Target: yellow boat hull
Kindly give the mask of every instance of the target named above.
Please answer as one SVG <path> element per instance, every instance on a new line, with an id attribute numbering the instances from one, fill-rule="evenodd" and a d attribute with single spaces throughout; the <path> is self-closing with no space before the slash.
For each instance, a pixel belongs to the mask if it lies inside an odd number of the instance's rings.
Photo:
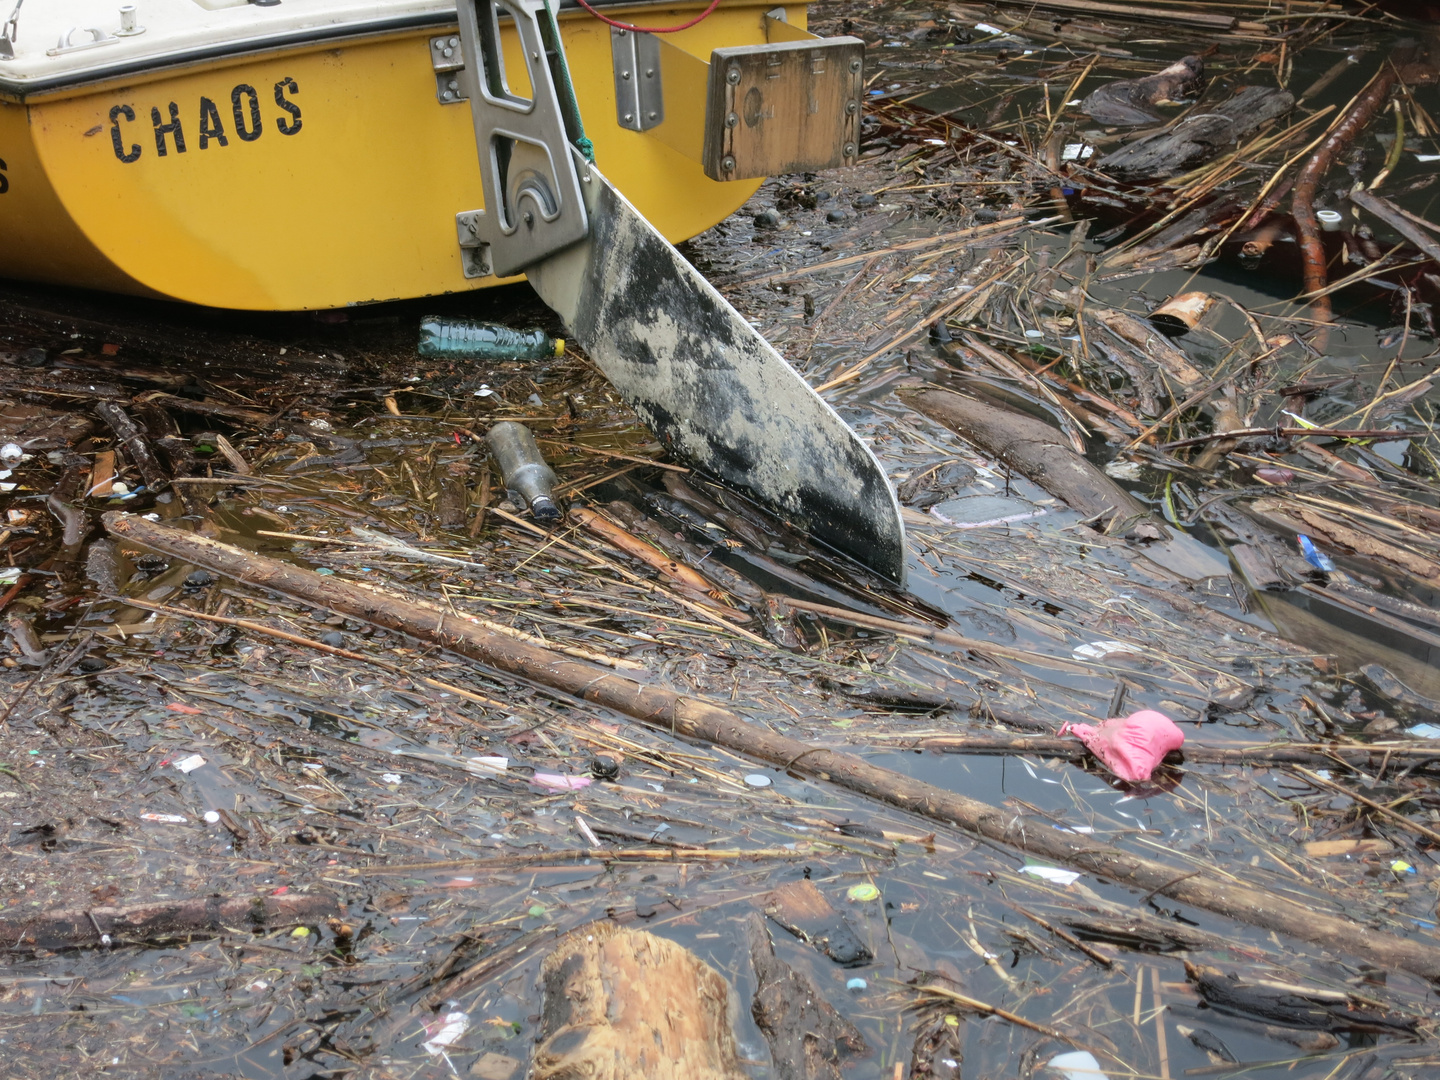
<path id="1" fill-rule="evenodd" d="M 0 272 L 10 277 L 167 298 L 207 306 L 257 310 L 321 309 L 484 288 L 498 279 L 465 279 L 454 214 L 484 206 L 468 105 L 438 102 L 429 39 L 450 28 L 437 27 L 217 61 L 0 105 Z M 760 181 L 717 182 L 660 140 L 617 125 L 608 26 L 582 12 L 561 17 L 562 38 L 598 163 L 641 212 L 673 243 L 692 237 L 732 214 L 753 194 Z M 704 57 L 712 48 L 764 42 L 763 6 L 730 3 L 690 30 L 674 35 L 675 44 Z M 645 7 L 627 17 L 653 24 L 682 22 L 698 9 Z M 507 71 L 524 73 L 512 28 L 506 29 Z M 789 8 L 791 22 L 804 26 L 805 8 Z"/>

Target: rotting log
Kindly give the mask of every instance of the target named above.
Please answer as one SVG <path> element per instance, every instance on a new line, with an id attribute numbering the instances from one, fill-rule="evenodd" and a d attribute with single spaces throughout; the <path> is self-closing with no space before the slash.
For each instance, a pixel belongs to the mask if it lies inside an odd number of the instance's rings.
<path id="1" fill-rule="evenodd" d="M 855 932 L 848 920 L 832 906 L 811 880 L 801 880 L 782 885 L 773 891 L 766 900 L 765 913 L 770 919 L 796 937 L 810 944 L 832 960 L 844 967 L 858 966 L 873 961 L 873 953 Z"/>
<path id="2" fill-rule="evenodd" d="M 607 924 L 593 924 L 562 939 L 542 965 L 544 1001 L 530 1080 L 743 1080 L 730 1012 L 730 989 L 724 978 L 684 947 L 652 934 Z"/>
<path id="3" fill-rule="evenodd" d="M 322 893 L 297 893 L 284 895 L 241 898 L 213 896 L 111 907 L 48 910 L 19 918 L 0 918 L 0 948 L 31 948 L 55 949 L 160 942 L 232 932 L 268 931 L 343 915 L 336 897 Z"/>
<path id="4" fill-rule="evenodd" d="M 756 982 L 751 1013 L 770 1047 L 773 1071 L 778 1080 L 842 1080 L 841 1070 L 869 1052 L 861 1033 L 826 1001 L 812 981 L 777 957 L 766 927 L 758 915 L 751 915 L 745 925 Z"/>
<path id="5" fill-rule="evenodd" d="M 1099 518 L 1118 525 L 1149 521 L 1149 511 L 1095 466 L 1071 448 L 1061 432 L 1041 420 L 941 389 L 923 388 L 899 392 L 899 396 L 907 406 L 948 427 L 1060 499 L 1087 518 Z M 1164 535 L 1160 526 L 1150 524 L 1156 535 Z"/>
<path id="6" fill-rule="evenodd" d="M 1122 180 L 1164 179 L 1175 176 L 1204 164 L 1254 132 L 1264 124 L 1289 112 L 1294 104 L 1294 96 L 1277 88 L 1252 86 L 1240 88 L 1229 100 L 1199 110 L 1169 127 L 1126 144 L 1106 155 L 1092 166 L 1098 171 Z"/>
<path id="7" fill-rule="evenodd" d="M 708 742 L 755 759 L 841 786 L 921 816 L 951 824 L 969 835 L 1080 870 L 1148 895 L 1160 895 L 1243 922 L 1428 978 L 1440 980 L 1440 944 L 1373 929 L 1344 917 L 1201 868 L 1185 870 L 1099 842 L 1086 835 L 1061 832 L 1044 819 L 1005 810 L 874 765 L 855 755 L 807 744 L 746 721 L 737 712 L 706 700 L 687 696 L 485 629 L 477 620 L 371 586 L 336 579 L 132 515 L 112 511 L 104 515 L 105 527 L 116 540 L 143 546 L 264 590 L 270 590 L 438 645 L 497 670 L 576 697 L 677 735 Z"/>
<path id="8" fill-rule="evenodd" d="M 1440 741 L 1428 746 L 1414 744 L 1280 744 L 1233 747 L 1209 747 L 1187 743 L 1183 750 L 1172 752 L 1166 759 L 1177 763 L 1191 762 L 1263 767 L 1288 764 L 1332 766 L 1338 762 L 1376 764 L 1387 755 L 1397 761 L 1440 759 Z M 1014 755 L 1030 754 L 1079 760 L 1090 753 L 1084 745 L 1073 739 L 1027 736 L 983 731 L 973 733 L 937 736 L 905 737 L 884 741 L 883 747 L 899 749 L 929 749 L 950 753 Z"/>
<path id="9" fill-rule="evenodd" d="M 95 404 L 95 411 L 124 445 L 132 461 L 138 469 L 147 488 L 152 492 L 162 492 L 169 487 L 170 477 L 155 454 L 148 437 L 121 406 L 111 401 L 102 401 Z"/>

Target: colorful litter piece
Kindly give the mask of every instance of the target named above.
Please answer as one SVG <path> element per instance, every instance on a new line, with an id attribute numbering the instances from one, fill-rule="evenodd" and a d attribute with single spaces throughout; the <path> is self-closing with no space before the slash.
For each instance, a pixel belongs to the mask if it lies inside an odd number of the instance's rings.
<path id="1" fill-rule="evenodd" d="M 1142 710 L 1124 718 L 1111 718 L 1098 725 L 1065 723 L 1060 730 L 1059 735 L 1074 734 L 1118 778 L 1132 782 L 1147 782 L 1166 754 L 1183 746 L 1185 739 L 1183 732 L 1168 716 L 1153 710 Z"/>

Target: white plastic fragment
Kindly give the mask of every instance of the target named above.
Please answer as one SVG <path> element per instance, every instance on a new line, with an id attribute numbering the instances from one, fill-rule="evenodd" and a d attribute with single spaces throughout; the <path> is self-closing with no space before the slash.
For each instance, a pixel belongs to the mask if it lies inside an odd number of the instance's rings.
<path id="1" fill-rule="evenodd" d="M 983 33 L 1000 34 L 1006 33 L 1000 28 L 984 22 L 979 22 L 975 24 L 975 29 Z"/>
<path id="2" fill-rule="evenodd" d="M 478 773 L 482 775 L 499 772 L 505 772 L 508 767 L 508 757 L 495 755 L 477 755 L 466 759 L 465 764 L 467 771 Z"/>
<path id="3" fill-rule="evenodd" d="M 1068 886 L 1079 880 L 1081 873 L 1052 867 L 1035 865 L 1028 865 L 1021 868 L 1021 872 L 1030 874 L 1053 884 Z"/>
<path id="4" fill-rule="evenodd" d="M 1134 654 L 1139 651 L 1134 647 L 1123 642 L 1108 640 L 1088 643 L 1075 647 L 1072 651 L 1072 656 L 1076 659 L 1085 659 L 1100 660 L 1113 655 L 1128 654 Z"/>
<path id="5" fill-rule="evenodd" d="M 1081 143 L 1069 143 L 1062 148 L 1061 161 L 1073 161 L 1086 159 L 1093 155 L 1094 147 Z"/>
<path id="6" fill-rule="evenodd" d="M 173 762 L 173 767 L 185 774 L 192 772 L 206 764 L 205 760 L 200 754 L 193 754 L 185 758 Z"/>
<path id="7" fill-rule="evenodd" d="M 466 1012 L 455 1011 L 446 1014 L 438 1020 L 425 1025 L 425 1030 L 429 1038 L 422 1044 L 422 1048 L 432 1055 L 438 1055 L 461 1038 L 468 1029 L 470 1021 Z"/>
<path id="8" fill-rule="evenodd" d="M 1047 1068 L 1059 1071 L 1066 1080 L 1095 1080 L 1106 1076 L 1095 1057 L 1089 1051 L 1072 1051 L 1058 1055 L 1047 1062 Z"/>
<path id="9" fill-rule="evenodd" d="M 531 784 L 553 790 L 577 790 L 588 786 L 593 782 L 590 777 L 573 775 L 565 775 L 552 773 L 536 772 L 531 777 Z"/>
<path id="10" fill-rule="evenodd" d="M 771 785 L 771 779 L 763 774 L 755 773 L 746 775 L 744 779 L 746 784 L 755 788 L 763 788 Z"/>
<path id="11" fill-rule="evenodd" d="M 402 780 L 401 774 L 387 772 L 387 773 L 382 774 L 382 781 L 387 784 L 400 784 Z"/>
<path id="12" fill-rule="evenodd" d="M 13 442 L 9 442 L 0 447 L 0 461 L 6 465 L 11 466 L 21 461 L 24 455 L 24 449 L 18 444 Z"/>
<path id="13" fill-rule="evenodd" d="M 183 824 L 187 823 L 187 819 L 183 815 L 167 814 L 148 812 L 140 815 L 141 820 L 155 823 L 178 824 Z"/>

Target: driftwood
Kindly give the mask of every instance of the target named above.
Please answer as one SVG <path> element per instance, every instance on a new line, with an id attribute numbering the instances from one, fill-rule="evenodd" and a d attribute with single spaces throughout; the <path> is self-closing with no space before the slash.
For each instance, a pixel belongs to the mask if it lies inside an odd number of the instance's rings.
<path id="1" fill-rule="evenodd" d="M 833 1009 L 810 980 L 778 958 L 764 923 L 758 915 L 752 915 L 747 923 L 751 960 L 757 978 L 751 1013 L 771 1048 L 773 1071 L 778 1080 L 841 1080 L 841 1069 L 869 1051 L 859 1031 Z"/>
<path id="2" fill-rule="evenodd" d="M 433 643 L 488 666 L 688 738 L 701 740 L 789 770 L 817 777 L 916 814 L 951 824 L 968 834 L 1100 877 L 1148 895 L 1162 895 L 1218 914 L 1428 978 L 1440 978 L 1440 946 L 1371 929 L 1349 919 L 1208 870 L 1182 869 L 1074 834 L 1053 829 L 1047 820 L 1001 809 L 871 764 L 855 755 L 807 744 L 746 721 L 735 711 L 703 699 L 686 696 L 485 628 L 479 620 L 370 586 L 329 577 L 135 516 L 114 512 L 104 515 L 105 528 L 119 541 L 140 545 L 259 588 L 270 590 Z"/>
<path id="3" fill-rule="evenodd" d="M 803 880 L 783 885 L 772 892 L 766 902 L 765 913 L 770 919 L 796 937 L 812 945 L 837 963 L 847 967 L 865 964 L 873 959 L 873 953 L 857 935 L 847 919 L 835 909 L 811 880 Z"/>
<path id="4" fill-rule="evenodd" d="M 951 429 L 1068 504 L 1084 516 L 1120 525 L 1149 520 L 1149 511 L 1110 478 L 1071 448 L 1061 432 L 1040 420 L 944 390 L 926 388 L 901 392 L 900 397 L 908 406 Z M 1157 524 L 1146 525 L 1158 536 L 1164 533 Z"/>
<path id="5" fill-rule="evenodd" d="M 1294 97 L 1284 90 L 1262 87 L 1244 87 L 1228 100 L 1215 106 L 1198 109 L 1169 128 L 1140 138 L 1109 153 L 1093 165 L 1097 170 L 1119 179 L 1130 180 L 1171 177 L 1203 164 L 1248 136 L 1264 124 L 1289 112 L 1294 104 Z"/>
<path id="6" fill-rule="evenodd" d="M 1264 981 L 1244 982 L 1234 973 L 1185 961 L 1187 976 L 1211 1008 L 1287 1027 L 1332 1031 L 1351 1031 L 1390 1034 L 1414 1033 L 1418 1018 L 1383 1012 L 1354 995 L 1339 991 Z"/>
<path id="7" fill-rule="evenodd" d="M 562 940 L 543 964 L 544 1003 L 530 1080 L 742 1080 L 747 1075 L 740 1067 L 729 1007 L 731 990 L 723 977 L 683 947 L 649 933 L 606 924 L 592 924 Z"/>
<path id="8" fill-rule="evenodd" d="M 1208 747 L 1187 743 L 1183 750 L 1172 752 L 1166 760 L 1175 763 L 1196 762 L 1261 767 L 1287 764 L 1333 766 L 1337 761 L 1377 765 L 1388 755 L 1395 761 L 1440 759 L 1440 741 L 1428 746 L 1411 743 L 1400 744 L 1288 744 L 1236 747 Z M 1073 739 L 1016 735 L 994 732 L 977 732 L 964 734 L 885 740 L 885 747 L 925 749 L 957 753 L 1014 755 L 1031 754 L 1075 760 L 1084 759 L 1089 752 L 1084 745 Z"/>
<path id="9" fill-rule="evenodd" d="M 131 460 L 139 471 L 148 490 L 160 493 L 169 487 L 170 477 L 158 459 L 147 436 L 123 408 L 114 402 L 102 401 L 94 406 L 95 411 L 124 445 Z"/>
<path id="10" fill-rule="evenodd" d="M 1152 109 L 1158 104 L 1170 102 L 1196 92 L 1204 75 L 1204 65 L 1199 56 L 1188 56 L 1170 65 L 1154 75 L 1136 79 L 1118 80 L 1107 84 L 1090 93 L 1081 103 L 1080 109 L 1097 122 L 1109 126 L 1133 126 L 1158 122 L 1162 117 Z"/>
<path id="11" fill-rule="evenodd" d="M 321 893 L 298 893 L 285 895 L 236 898 L 213 896 L 174 901 L 160 901 L 117 907 L 95 907 L 84 910 L 47 910 L 22 918 L 0 918 L 0 948 L 68 948 L 160 942 L 209 936 L 221 933 L 273 930 L 340 916 L 343 912 L 334 896 Z"/>

